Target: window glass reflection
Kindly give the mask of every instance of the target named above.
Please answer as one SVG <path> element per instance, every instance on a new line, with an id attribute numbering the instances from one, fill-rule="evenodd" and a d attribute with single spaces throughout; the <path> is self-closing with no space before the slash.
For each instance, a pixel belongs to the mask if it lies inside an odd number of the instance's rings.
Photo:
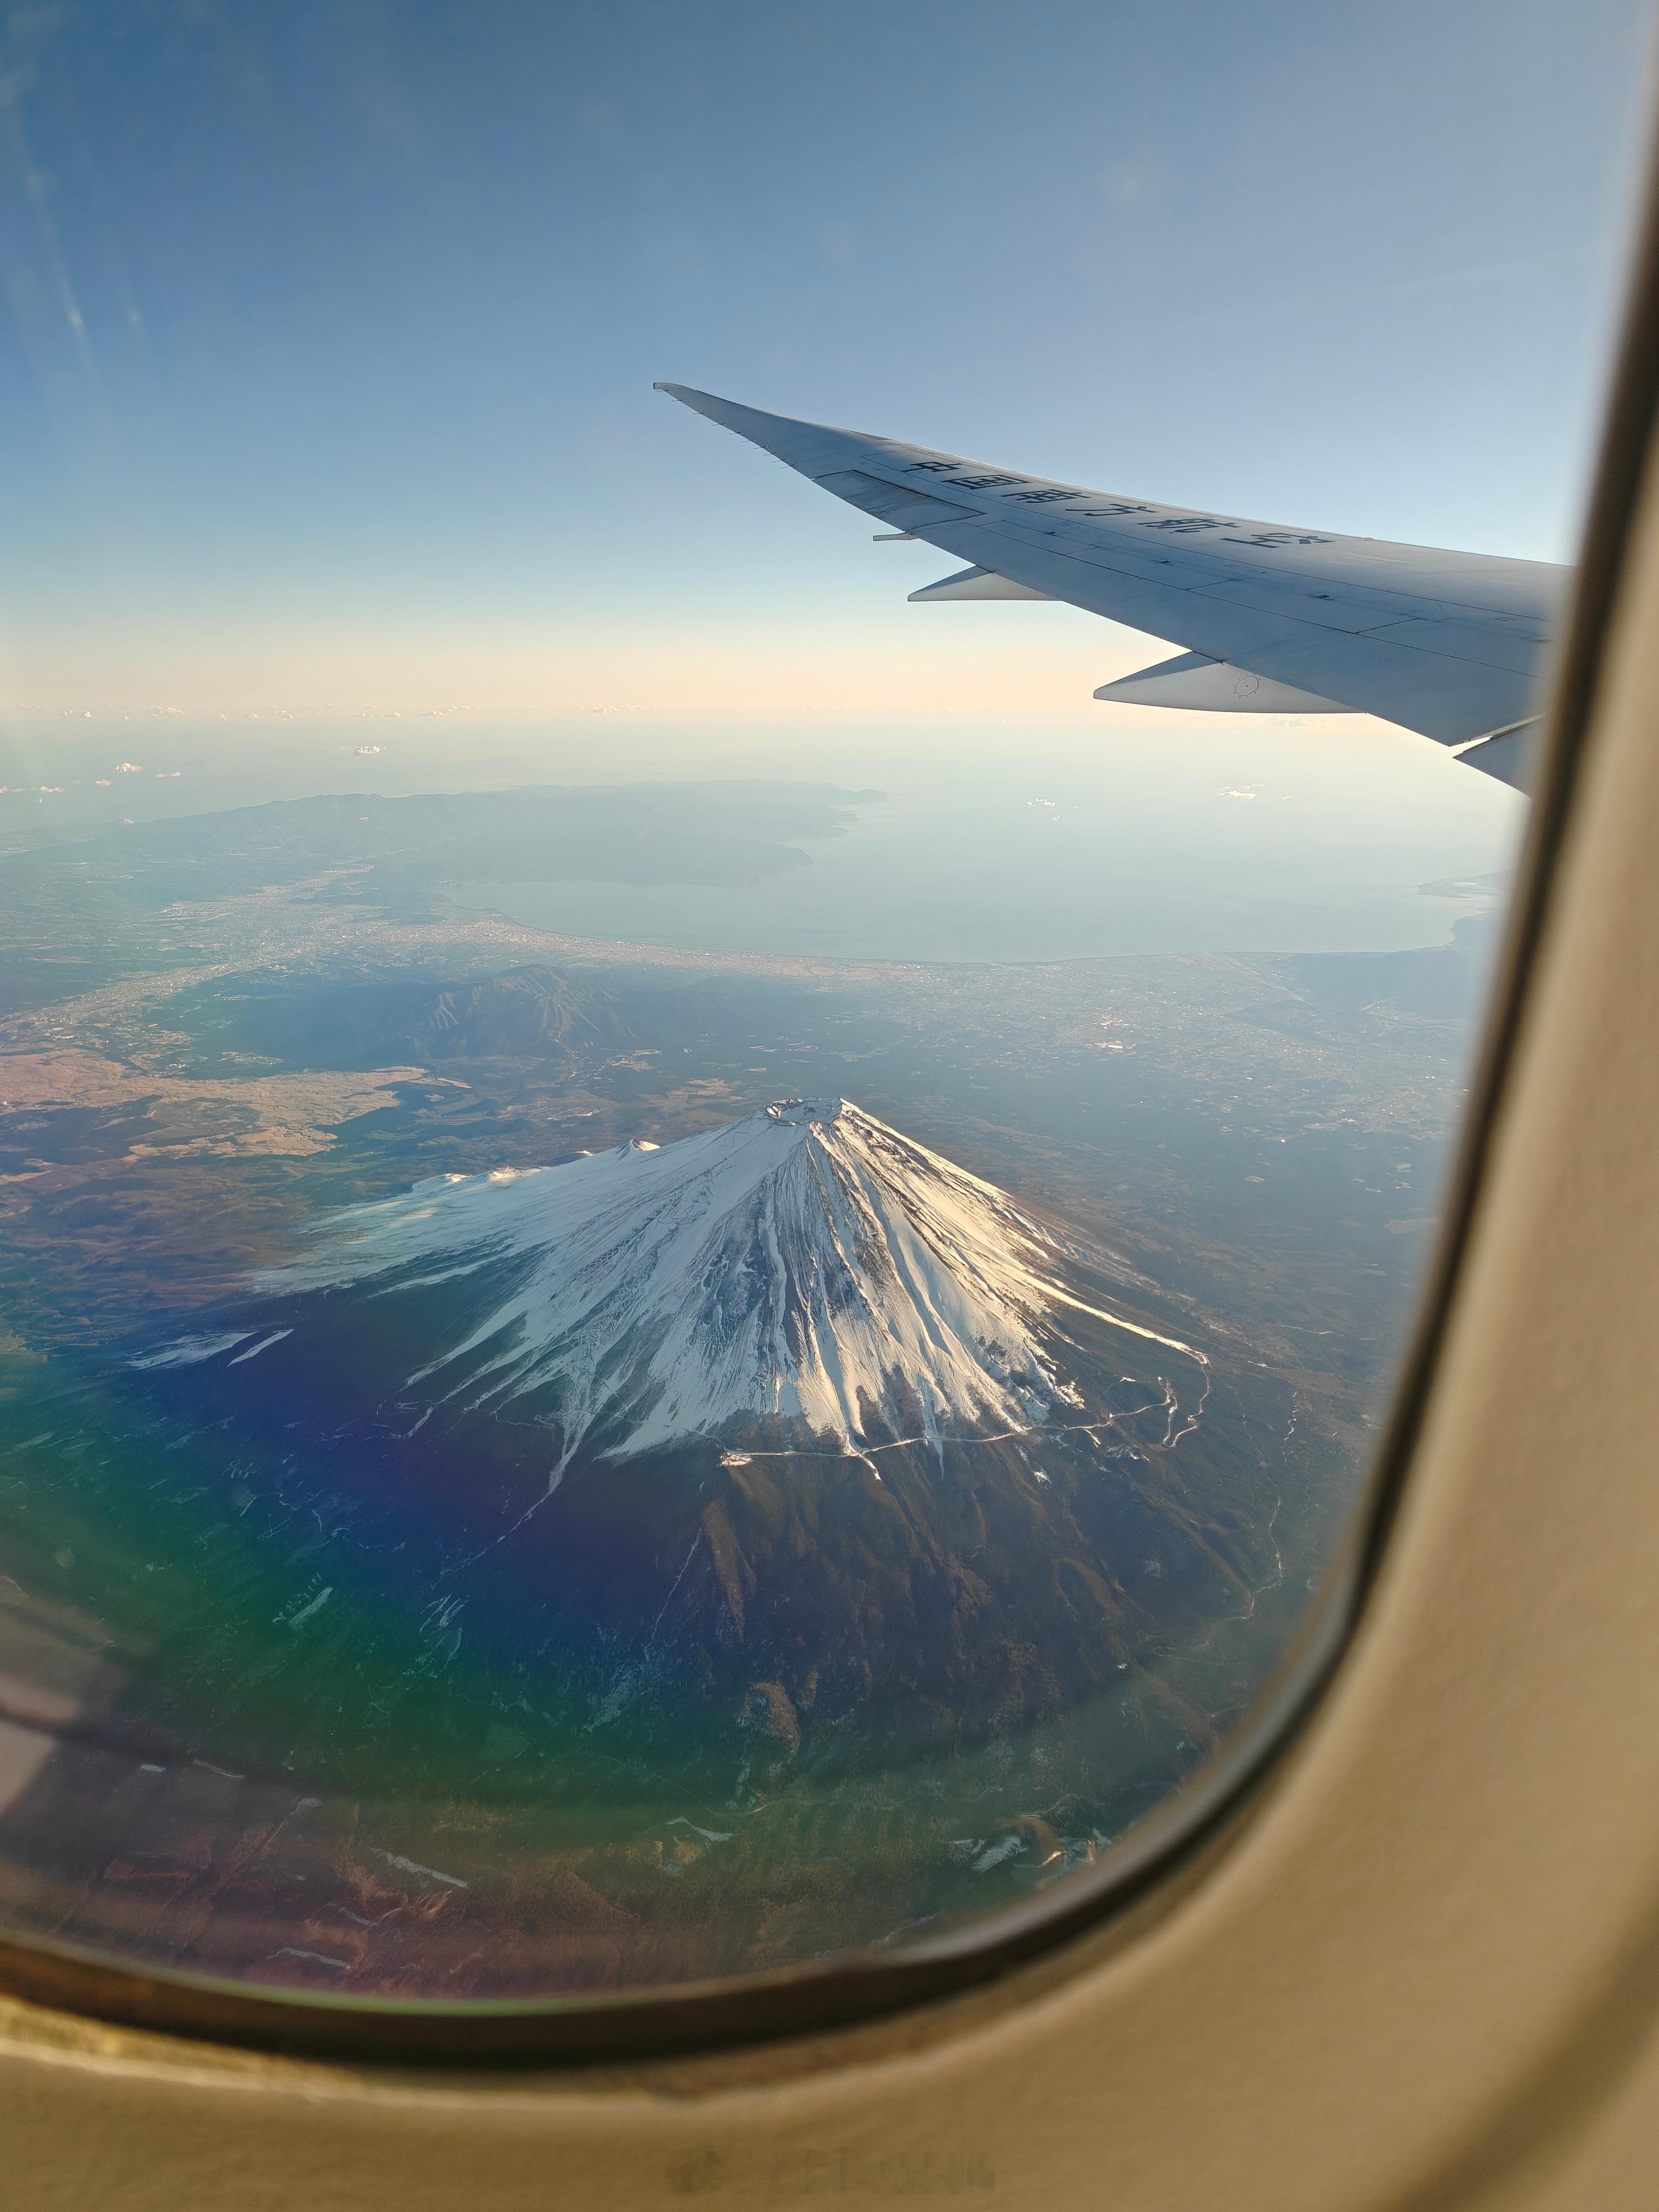
<path id="1" fill-rule="evenodd" d="M 1526 800 L 1422 737 L 1364 718 L 1093 703 L 1154 651 L 1073 607 L 904 604 L 950 563 L 830 502 L 650 393 L 693 356 L 723 389 L 1118 483 L 1373 533 L 1565 561 L 1616 273 L 1611 234 L 1641 10 L 1611 6 L 1389 24 L 1220 22 L 1198 72 L 1180 22 L 1057 8 L 1013 52 L 997 10 L 919 11 L 890 82 L 885 12 L 661 14 L 21 11 L 9 29 L 11 380 L 21 413 L 7 575 L 19 639 L 0 761 L 0 1919 L 8 1933 L 269 1986 L 380 1996 L 561 1996 L 671 1984 L 928 1939 L 1097 1866 L 1231 1736 L 1277 1664 L 1350 1522 L 1432 1241 Z M 900 333 L 872 380 L 867 319 Z"/>

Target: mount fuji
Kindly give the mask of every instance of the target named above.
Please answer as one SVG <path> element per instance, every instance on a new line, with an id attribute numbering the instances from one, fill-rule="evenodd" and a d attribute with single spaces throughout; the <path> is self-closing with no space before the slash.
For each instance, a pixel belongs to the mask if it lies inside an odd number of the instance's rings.
<path id="1" fill-rule="evenodd" d="M 664 1147 L 635 1142 L 552 1168 L 426 1180 L 404 1195 L 332 1216 L 310 1254 L 255 1279 L 265 1297 L 371 1289 L 386 1297 L 445 1286 L 456 1339 L 404 1377 L 401 1387 L 484 1411 L 550 1391 L 558 1404 L 563 1468 L 597 1430 L 611 1459 L 723 1431 L 741 1415 L 798 1420 L 850 1451 L 915 1422 L 929 1445 L 964 1430 L 1028 1430 L 1082 1398 L 1063 1370 L 1054 1316 L 1070 1308 L 1193 1356 L 1188 1346 L 1079 1300 L 1058 1277 L 1077 1252 L 999 1191 L 843 1099 L 788 1100 Z"/>
<path id="2" fill-rule="evenodd" d="M 1051 1714 L 1115 1684 L 1131 1655 L 1255 1587 L 1272 1566 L 1249 1424 L 1206 1411 L 1239 1387 L 1205 1352 L 1146 1317 L 1115 1310 L 1122 1267 L 1071 1232 L 843 1098 L 789 1099 L 659 1147 L 639 1141 L 550 1167 L 438 1177 L 320 1219 L 297 1255 L 256 1276 L 186 1336 L 136 1352 L 132 1381 L 201 1436 L 232 1440 L 235 1481 L 327 1564 L 317 1587 L 397 1589 L 431 1621 L 436 1665 L 461 1639 L 507 1655 L 543 1701 L 558 1691 L 576 1712 L 649 1714 L 667 1741 L 693 1711 L 721 1729 L 756 1711 L 786 1756 L 824 1727 L 842 1745 L 885 1732 L 968 1735 Z"/>

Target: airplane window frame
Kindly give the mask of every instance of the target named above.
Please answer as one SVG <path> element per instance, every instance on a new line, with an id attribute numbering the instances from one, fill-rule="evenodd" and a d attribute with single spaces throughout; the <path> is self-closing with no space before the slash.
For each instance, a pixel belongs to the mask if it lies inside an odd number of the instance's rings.
<path id="1" fill-rule="evenodd" d="M 1659 168 L 1650 157 L 1632 242 L 1623 325 L 1607 394 L 1570 616 L 1547 690 L 1529 823 L 1436 1251 L 1376 1453 L 1346 1535 L 1291 1648 L 1235 1734 L 1121 1844 L 1048 1892 L 957 1932 L 883 1958 L 864 1954 L 693 1984 L 577 1999 L 408 2002 L 302 1992 L 275 1994 L 218 1978 L 128 1967 L 105 1955 L 0 1935 L 0 1993 L 113 2023 L 250 2048 L 368 2063 L 577 2064 L 734 2047 L 881 2019 L 994 1981 L 1115 1922 L 1128 1932 L 1185 1896 L 1242 1830 L 1337 1676 L 1367 1611 L 1407 1488 L 1461 1281 L 1577 794 L 1632 532 L 1659 424 Z"/>

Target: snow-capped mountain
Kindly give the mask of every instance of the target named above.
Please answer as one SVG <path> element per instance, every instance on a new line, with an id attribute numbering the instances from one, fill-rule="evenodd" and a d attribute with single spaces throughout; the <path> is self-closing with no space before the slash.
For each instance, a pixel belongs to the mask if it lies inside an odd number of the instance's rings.
<path id="1" fill-rule="evenodd" d="M 864 1730 L 943 1736 L 1025 1723 L 1115 1685 L 1133 1650 L 1270 1578 L 1247 1430 L 1218 1427 L 1205 1413 L 1218 1381 L 1209 1355 L 1113 1307 L 1123 1266 L 843 1099 L 788 1100 L 661 1147 L 638 1143 L 542 1169 L 440 1177 L 319 1221 L 301 1253 L 194 1313 L 191 1330 L 129 1358 L 136 1391 L 223 1465 L 276 1543 L 302 1530 L 306 1623 L 364 1576 L 420 1607 L 433 1667 L 489 1651 L 597 1727 L 628 1707 L 662 1754 L 694 1721 L 746 1763 L 757 1697 L 792 1743 L 823 1723 L 842 1750 Z"/>
<path id="2" fill-rule="evenodd" d="M 255 1290 L 271 1297 L 349 1290 L 391 1297 L 444 1286 L 444 1310 L 456 1316 L 454 1340 L 400 1382 L 403 1390 L 497 1409 L 532 1392 L 552 1394 L 565 1462 L 587 1437 L 609 1458 L 718 1432 L 738 1414 L 791 1417 L 854 1449 L 875 1421 L 890 1433 L 902 1413 L 931 1441 L 963 1427 L 1024 1429 L 1076 1395 L 1061 1365 L 1066 1342 L 1048 1321 L 1056 1308 L 1079 1304 L 1057 1278 L 1066 1249 L 1001 1193 L 843 1099 L 783 1100 L 730 1124 L 659 1147 L 637 1143 L 545 1169 L 428 1179 L 399 1197 L 347 1210 L 324 1224 L 310 1252 L 257 1279 Z"/>

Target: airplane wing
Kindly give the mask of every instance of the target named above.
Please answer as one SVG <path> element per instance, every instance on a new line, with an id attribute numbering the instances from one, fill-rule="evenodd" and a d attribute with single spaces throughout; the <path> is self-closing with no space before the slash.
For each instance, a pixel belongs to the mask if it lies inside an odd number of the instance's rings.
<path id="1" fill-rule="evenodd" d="M 1094 696 L 1109 702 L 1238 712 L 1367 713 L 1428 736 L 1502 781 L 1522 787 L 1540 677 L 1571 573 L 1552 564 L 1425 548 L 1197 512 L 1053 481 L 895 441 L 769 414 L 677 384 L 656 387 L 754 443 L 882 524 L 882 536 L 921 538 L 969 566 L 910 597 L 1058 599 L 1187 649 L 1176 657 L 1102 687 Z"/>

